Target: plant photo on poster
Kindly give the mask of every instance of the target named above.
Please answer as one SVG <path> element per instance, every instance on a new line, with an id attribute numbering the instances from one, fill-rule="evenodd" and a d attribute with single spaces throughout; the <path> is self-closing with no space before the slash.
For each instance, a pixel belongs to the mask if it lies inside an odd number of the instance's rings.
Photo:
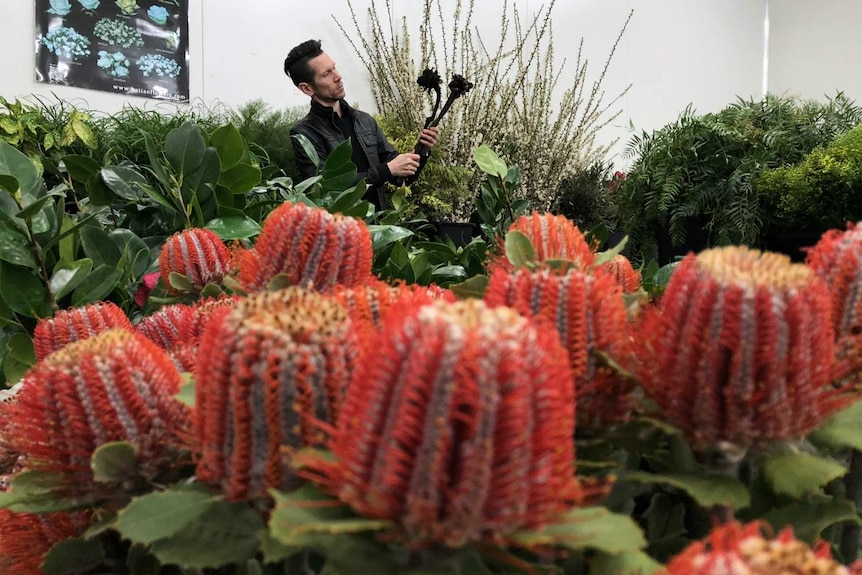
<path id="1" fill-rule="evenodd" d="M 35 0 L 36 18 L 35 43 L 36 81 L 173 101 L 189 101 L 188 48 L 188 13 L 186 3 L 180 0 Z"/>

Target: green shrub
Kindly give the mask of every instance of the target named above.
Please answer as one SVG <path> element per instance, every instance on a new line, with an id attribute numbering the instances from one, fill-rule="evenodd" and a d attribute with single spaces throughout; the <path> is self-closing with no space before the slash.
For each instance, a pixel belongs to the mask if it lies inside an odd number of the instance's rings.
<path id="1" fill-rule="evenodd" d="M 672 123 L 652 133 L 643 133 L 633 138 L 627 152 L 635 161 L 618 195 L 622 226 L 632 238 L 634 248 L 650 255 L 662 233 L 668 233 L 673 244 L 679 246 L 685 242 L 687 227 L 706 227 L 710 245 L 735 244 L 758 245 L 764 224 L 769 215 L 769 203 L 759 196 L 753 183 L 762 170 L 799 162 L 811 151 L 830 142 L 835 136 L 852 128 L 862 120 L 862 110 L 840 93 L 825 104 L 788 97 L 770 95 L 762 100 L 740 100 L 717 113 L 699 116 L 689 107 Z"/>
<path id="2" fill-rule="evenodd" d="M 615 188 L 620 180 L 611 176 L 609 163 L 597 162 L 587 168 L 570 173 L 560 183 L 553 211 L 571 219 L 581 230 L 588 231 L 602 224 L 609 231 L 614 231 L 617 226 L 618 215 L 611 184 Z"/>
<path id="3" fill-rule="evenodd" d="M 862 218 L 862 126 L 858 126 L 852 130 L 838 137 L 829 145 L 816 148 L 799 163 L 764 171 L 756 182 L 756 188 L 775 208 L 775 224 L 780 227 L 821 231 L 835 227 L 844 227 L 846 222 Z"/>
<path id="4" fill-rule="evenodd" d="M 268 159 L 269 164 L 278 167 L 296 183 L 302 178 L 296 167 L 290 133 L 291 127 L 307 113 L 307 109 L 298 107 L 279 110 L 273 110 L 261 98 L 246 103 L 231 112 L 230 119 L 243 137 L 252 147 L 255 153 Z"/>

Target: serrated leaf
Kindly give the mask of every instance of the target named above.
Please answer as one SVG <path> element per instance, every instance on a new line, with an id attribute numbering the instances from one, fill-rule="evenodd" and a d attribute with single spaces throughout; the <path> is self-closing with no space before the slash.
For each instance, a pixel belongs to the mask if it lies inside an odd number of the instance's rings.
<path id="1" fill-rule="evenodd" d="M 41 567 L 45 575 L 74 575 L 87 572 L 101 564 L 105 557 L 105 553 L 101 541 L 96 539 L 88 540 L 80 538 L 74 538 L 61 541 L 54 545 L 45 555 Z"/>
<path id="2" fill-rule="evenodd" d="M 814 492 L 823 485 L 846 474 L 846 468 L 835 461 L 804 453 L 784 453 L 764 459 L 761 469 L 764 478 L 776 494 L 785 494 L 795 498 L 799 498 L 808 493 Z"/>
<path id="3" fill-rule="evenodd" d="M 739 481 L 731 478 L 714 476 L 681 474 L 654 474 L 643 472 L 631 472 L 622 477 L 626 480 L 642 483 L 667 484 L 676 487 L 685 491 L 701 505 L 707 507 L 718 505 L 741 509 L 747 507 L 750 502 L 750 495 L 748 489 Z"/>
<path id="4" fill-rule="evenodd" d="M 825 423 L 811 433 L 808 437 L 813 441 L 839 448 L 844 447 L 850 447 L 862 451 L 862 401 L 855 403 L 848 408 L 828 418 Z"/>
<path id="5" fill-rule="evenodd" d="M 827 498 L 823 497 L 807 502 L 794 503 L 785 507 L 774 509 L 765 514 L 763 518 L 777 531 L 787 526 L 793 526 L 795 537 L 808 542 L 812 542 L 820 537 L 823 530 L 834 524 L 847 522 L 862 526 L 862 520 L 859 516 L 853 503 L 847 500 Z"/>
<path id="6" fill-rule="evenodd" d="M 482 299 L 487 288 L 489 279 L 486 275 L 479 274 L 463 282 L 449 286 L 450 290 L 461 299 L 466 299 L 471 298 Z"/>
<path id="7" fill-rule="evenodd" d="M 535 251 L 531 241 L 525 234 L 519 231 L 508 231 L 505 237 L 505 254 L 510 263 L 517 267 L 525 267 L 535 261 Z"/>
<path id="8" fill-rule="evenodd" d="M 68 489 L 64 489 L 66 479 L 60 474 L 31 470 L 26 470 L 16 474 L 12 480 L 11 489 L 5 492 L 0 492 L 0 509 L 9 509 L 15 512 L 28 513 L 45 513 L 75 509 L 90 503 L 92 498 L 88 495 L 80 497 L 67 497 Z"/>
<path id="9" fill-rule="evenodd" d="M 158 540 L 151 545 L 151 552 L 164 564 L 174 564 L 187 569 L 214 568 L 225 565 L 245 562 L 255 556 L 260 547 L 260 540 L 257 534 L 266 527 L 258 513 L 245 503 L 231 503 L 219 501 L 211 505 L 201 514 L 185 524 L 182 529 L 167 538 Z"/>
<path id="10" fill-rule="evenodd" d="M 561 518 L 559 522 L 533 531 L 516 533 L 510 537 L 515 543 L 528 547 L 549 545 L 563 547 L 573 550 L 593 549 L 610 553 L 616 553 L 639 550 L 646 545 L 646 540 L 640 528 L 630 517 L 614 513 L 602 507 L 574 508 Z"/>
<path id="11" fill-rule="evenodd" d="M 193 491 L 165 491 L 147 494 L 133 499 L 131 503 L 118 514 L 116 529 L 125 538 L 135 543 L 148 544 L 173 536 L 214 506 L 218 498 L 208 493 Z"/>
<path id="12" fill-rule="evenodd" d="M 94 480 L 98 482 L 113 482 L 122 481 L 133 477 L 137 474 L 138 466 L 137 454 L 135 449 L 129 442 L 113 442 L 99 446 L 93 453 L 91 457 L 91 467 L 93 471 Z"/>

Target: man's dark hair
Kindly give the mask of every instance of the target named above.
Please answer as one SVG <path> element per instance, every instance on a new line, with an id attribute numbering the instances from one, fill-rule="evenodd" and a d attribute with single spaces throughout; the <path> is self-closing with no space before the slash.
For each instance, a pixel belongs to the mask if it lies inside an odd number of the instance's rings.
<path id="1" fill-rule="evenodd" d="M 301 83 L 313 83 L 314 77 L 314 73 L 308 63 L 310 59 L 314 58 L 322 54 L 321 43 L 319 40 L 308 40 L 298 45 L 291 49 L 284 62 L 284 69 L 285 73 L 293 82 L 297 87 Z"/>

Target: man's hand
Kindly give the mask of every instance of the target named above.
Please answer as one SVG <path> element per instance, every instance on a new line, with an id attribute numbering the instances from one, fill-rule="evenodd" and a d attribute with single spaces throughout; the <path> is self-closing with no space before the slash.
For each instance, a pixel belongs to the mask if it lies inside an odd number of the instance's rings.
<path id="1" fill-rule="evenodd" d="M 387 163 L 391 174 L 396 177 L 409 177 L 415 174 L 419 166 L 420 160 L 419 154 L 407 153 L 398 155 L 392 160 Z"/>
<path id="2" fill-rule="evenodd" d="M 419 143 L 428 149 L 432 148 L 436 145 L 437 141 L 437 136 L 439 131 L 439 127 L 434 126 L 436 127 L 426 128 L 422 130 L 419 136 Z"/>

